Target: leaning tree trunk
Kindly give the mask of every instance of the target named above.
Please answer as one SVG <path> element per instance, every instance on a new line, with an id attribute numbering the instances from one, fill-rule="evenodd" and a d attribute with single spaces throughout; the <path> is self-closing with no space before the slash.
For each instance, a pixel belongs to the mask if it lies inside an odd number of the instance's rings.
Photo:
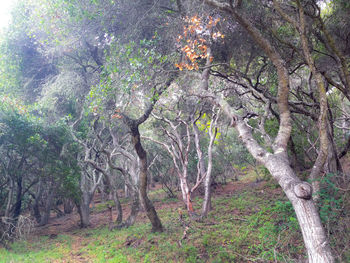
<path id="1" fill-rule="evenodd" d="M 267 168 L 274 179 L 276 179 L 290 201 L 296 214 L 303 237 L 304 243 L 308 254 L 309 262 L 316 263 L 332 263 L 334 260 L 327 237 L 320 219 L 318 211 L 314 201 L 312 198 L 312 187 L 309 183 L 301 181 L 297 176 L 291 167 L 288 158 L 287 152 L 281 149 L 277 149 L 274 154 L 270 153 L 261 147 L 255 140 L 252 135 L 252 131 L 245 123 L 242 119 L 237 119 L 235 125 L 240 137 L 248 150 L 253 156 Z"/>
<path id="2" fill-rule="evenodd" d="M 147 156 L 146 152 L 142 146 L 140 139 L 140 135 L 138 125 L 133 125 L 131 128 L 132 137 L 132 141 L 133 145 L 140 160 L 141 165 L 140 169 L 139 188 L 140 197 L 141 203 L 146 211 L 146 213 L 152 225 L 152 232 L 162 232 L 163 230 L 162 224 L 152 203 L 149 199 L 147 193 L 147 173 L 148 171 Z"/>
<path id="3" fill-rule="evenodd" d="M 301 181 L 290 166 L 288 161 L 275 155 L 269 155 L 265 164 L 272 176 L 277 180 L 292 204 L 296 214 L 301 230 L 308 255 L 309 262 L 334 262 L 334 261 L 327 237 L 321 222 L 317 208 L 312 198 L 312 186 L 306 182 Z"/>

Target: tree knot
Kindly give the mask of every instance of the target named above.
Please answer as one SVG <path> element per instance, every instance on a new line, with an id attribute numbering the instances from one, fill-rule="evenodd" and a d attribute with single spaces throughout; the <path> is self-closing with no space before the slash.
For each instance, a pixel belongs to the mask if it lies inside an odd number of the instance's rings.
<path id="1" fill-rule="evenodd" d="M 306 182 L 300 182 L 302 183 L 298 183 L 295 185 L 293 190 L 295 195 L 299 198 L 301 198 L 307 200 L 311 199 L 312 195 L 312 188 L 311 184 L 310 184 Z"/>

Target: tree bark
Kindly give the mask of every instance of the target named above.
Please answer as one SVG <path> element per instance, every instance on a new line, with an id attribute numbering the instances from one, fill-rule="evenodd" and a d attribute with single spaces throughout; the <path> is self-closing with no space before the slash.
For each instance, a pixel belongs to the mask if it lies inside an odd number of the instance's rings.
<path id="1" fill-rule="evenodd" d="M 79 215 L 80 215 L 80 226 L 81 228 L 85 228 L 89 226 L 90 224 L 90 205 L 92 197 L 90 194 L 85 192 L 84 194 L 83 192 L 82 200 L 81 200 L 79 205 L 77 206 Z"/>
<path id="2" fill-rule="evenodd" d="M 132 226 L 135 222 L 137 217 L 137 215 L 140 209 L 140 205 L 138 193 L 135 191 L 133 191 L 132 196 L 133 196 L 131 210 L 130 214 L 128 217 L 125 221 L 123 225 L 124 227 L 128 227 Z"/>
<path id="3" fill-rule="evenodd" d="M 324 262 L 335 262 L 329 245 L 328 240 L 320 219 L 317 207 L 312 199 L 312 186 L 305 182 L 300 181 L 286 160 L 281 159 L 277 156 L 269 155 L 265 163 L 272 176 L 277 179 L 278 182 L 291 202 L 297 217 L 303 237 L 308 256 L 309 262 L 319 263 Z"/>
<path id="4" fill-rule="evenodd" d="M 14 181 L 11 176 L 10 178 L 9 176 L 9 182 L 10 182 L 7 201 L 5 212 L 5 217 L 8 218 L 10 217 L 10 211 L 12 203 L 14 191 L 15 186 L 14 185 Z"/>
<path id="5" fill-rule="evenodd" d="M 216 125 L 218 118 L 218 114 L 216 117 L 212 119 L 209 130 L 210 140 L 208 148 L 208 165 L 206 171 L 204 183 L 205 193 L 202 209 L 202 211 L 201 215 L 203 216 L 207 216 L 209 211 L 212 209 L 211 200 L 211 186 L 212 178 L 211 174 L 212 174 L 213 145 L 216 137 L 217 132 L 217 128 Z"/>
<path id="6" fill-rule="evenodd" d="M 38 186 L 37 192 L 34 199 L 33 212 L 35 218 L 37 223 L 40 223 L 41 219 L 40 206 L 39 208 L 41 198 L 42 198 L 43 187 L 42 186 L 42 180 L 40 180 Z"/>
<path id="7" fill-rule="evenodd" d="M 64 199 L 63 204 L 64 208 L 64 212 L 65 214 L 69 214 L 73 212 L 73 208 L 74 206 L 71 200 L 69 199 Z"/>
<path id="8" fill-rule="evenodd" d="M 110 169 L 110 173 L 108 174 L 106 173 L 105 175 L 107 184 L 111 192 L 111 196 L 115 204 L 115 205 L 117 212 L 118 216 L 117 214 L 116 224 L 121 224 L 122 222 L 123 215 L 122 208 L 119 198 L 114 177 L 115 176 L 114 171 L 113 169 Z"/>
<path id="9" fill-rule="evenodd" d="M 187 174 L 186 176 L 182 175 L 179 175 L 180 185 L 182 196 L 183 201 L 189 214 L 189 215 L 193 215 L 194 212 L 193 205 L 191 198 L 191 192 L 188 183 L 187 178 Z"/>
<path id="10" fill-rule="evenodd" d="M 39 226 L 43 226 L 47 224 L 49 220 L 50 216 L 50 213 L 52 206 L 55 194 L 54 187 L 50 187 L 46 201 L 45 206 L 45 208 L 41 217 L 41 219 L 39 225 Z"/>
<path id="11" fill-rule="evenodd" d="M 133 125 L 130 127 L 132 136 L 132 142 L 136 152 L 140 160 L 141 167 L 140 167 L 139 190 L 140 197 L 141 203 L 146 211 L 146 213 L 151 222 L 152 226 L 152 232 L 162 232 L 163 230 L 162 224 L 152 203 L 149 199 L 147 193 L 147 173 L 148 171 L 147 156 L 146 152 L 142 146 L 140 139 L 140 135 L 138 125 Z"/>
<path id="12" fill-rule="evenodd" d="M 128 187 L 127 184 L 125 184 L 124 189 L 124 196 L 125 198 L 129 198 L 130 196 L 130 192 Z"/>
<path id="13" fill-rule="evenodd" d="M 17 179 L 16 199 L 16 201 L 14 205 L 13 212 L 13 218 L 17 219 L 21 213 L 22 203 L 22 198 L 23 198 L 22 194 L 23 184 L 22 185 L 23 180 L 22 176 L 19 176 Z"/>

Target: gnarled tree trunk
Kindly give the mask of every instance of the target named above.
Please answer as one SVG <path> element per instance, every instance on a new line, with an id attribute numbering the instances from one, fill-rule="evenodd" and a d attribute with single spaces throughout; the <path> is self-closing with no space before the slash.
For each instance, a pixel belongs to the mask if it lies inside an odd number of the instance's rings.
<path id="1" fill-rule="evenodd" d="M 309 262 L 334 262 L 334 261 L 327 237 L 321 222 L 318 210 L 312 198 L 312 186 L 306 182 L 302 182 L 296 175 L 290 166 L 288 160 L 274 155 L 269 155 L 266 159 L 265 165 L 272 175 L 278 182 L 292 204 L 298 220 L 303 237 L 305 246 L 308 254 Z"/>
<path id="2" fill-rule="evenodd" d="M 146 152 L 142 146 L 140 139 L 140 135 L 138 125 L 133 125 L 130 127 L 132 136 L 132 142 L 134 146 L 136 152 L 140 160 L 141 168 L 140 166 L 139 186 L 139 190 L 141 203 L 146 211 L 146 213 L 151 222 L 152 226 L 152 232 L 162 232 L 163 230 L 162 224 L 152 203 L 149 199 L 147 193 L 147 173 L 148 171 L 147 156 Z"/>

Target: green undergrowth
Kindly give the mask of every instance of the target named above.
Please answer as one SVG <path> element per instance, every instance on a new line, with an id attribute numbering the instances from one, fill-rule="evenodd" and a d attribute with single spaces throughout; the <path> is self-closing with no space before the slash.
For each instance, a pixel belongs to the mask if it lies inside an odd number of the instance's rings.
<path id="1" fill-rule="evenodd" d="M 53 239 L 42 237 L 31 242 L 20 242 L 14 243 L 9 251 L 0 250 L 0 262 L 81 262 L 99 262 L 299 262 L 305 259 L 305 253 L 297 221 L 291 205 L 279 191 L 266 184 L 258 188 L 248 188 L 229 196 L 219 196 L 213 198 L 213 208 L 208 217 L 199 222 L 189 220 L 184 209 L 172 206 L 166 206 L 158 211 L 164 226 L 164 233 L 150 233 L 151 227 L 144 215 L 140 215 L 142 221 L 127 229 L 109 231 L 106 226 L 94 229 L 79 230 L 66 236 L 60 235 Z M 179 218 L 180 213 L 189 227 L 184 238 L 184 228 Z M 201 198 L 194 199 L 196 210 L 200 212 Z M 74 237 L 79 240 L 78 245 L 72 245 Z"/>
<path id="2" fill-rule="evenodd" d="M 70 253 L 71 249 L 71 237 L 66 235 L 58 235 L 53 239 L 47 236 L 43 236 L 39 238 L 36 238 L 31 241 L 22 241 L 16 242 L 12 244 L 10 250 L 7 250 L 0 248 L 0 262 L 60 262 L 64 261 L 66 255 Z"/>

